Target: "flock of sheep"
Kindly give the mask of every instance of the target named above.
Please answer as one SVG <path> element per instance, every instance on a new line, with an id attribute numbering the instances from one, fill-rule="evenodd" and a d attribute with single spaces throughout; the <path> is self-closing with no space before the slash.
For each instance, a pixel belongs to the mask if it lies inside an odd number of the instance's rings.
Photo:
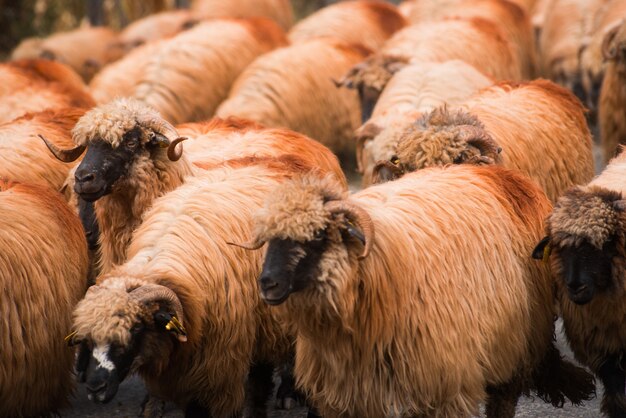
<path id="1" fill-rule="evenodd" d="M 77 381 L 85 386 L 90 400 L 109 403 L 128 374 L 139 374 L 149 390 L 140 416 L 162 417 L 165 401 L 173 401 L 190 417 L 266 417 L 275 372 L 282 376 L 276 403 L 287 409 L 304 400 L 312 417 L 472 417 L 483 403 L 488 418 L 513 417 L 519 396 L 533 395 L 557 407 L 588 400 L 595 395 L 595 377 L 605 385 L 601 412 L 611 418 L 626 417 L 626 181 L 626 154 L 619 154 L 626 129 L 626 0 L 406 0 L 397 7 L 381 0 L 353 0 L 331 5 L 294 24 L 289 0 L 197 0 L 190 9 L 164 12 L 136 21 L 121 31 L 86 27 L 44 38 L 24 40 L 0 67 L 0 249 L 0 417 L 48 417 L 64 409 Z M 594 374 L 564 359 L 554 342 L 555 317 L 562 316 L 567 339 L 577 359 Z M 598 123 L 606 168 L 595 178 L 589 123 Z M 345 172 L 360 171 L 363 189 L 350 192 Z"/>

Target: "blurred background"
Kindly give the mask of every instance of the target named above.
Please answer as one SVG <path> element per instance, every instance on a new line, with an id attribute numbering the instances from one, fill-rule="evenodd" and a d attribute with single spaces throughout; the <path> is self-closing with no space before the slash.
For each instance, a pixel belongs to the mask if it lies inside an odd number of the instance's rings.
<path id="1" fill-rule="evenodd" d="M 193 0 L 34 0 L 0 0 L 0 27 L 4 28 L 0 35 L 0 58 L 4 59 L 21 40 L 28 37 L 43 37 L 55 32 L 66 31 L 83 25 L 108 26 L 117 29 L 121 29 L 133 21 L 159 11 L 190 7 Z M 341 0 L 292 0 L 293 9 L 297 20 L 304 17 L 318 9 Z M 394 0 L 390 2 L 397 4 L 400 0 Z"/>

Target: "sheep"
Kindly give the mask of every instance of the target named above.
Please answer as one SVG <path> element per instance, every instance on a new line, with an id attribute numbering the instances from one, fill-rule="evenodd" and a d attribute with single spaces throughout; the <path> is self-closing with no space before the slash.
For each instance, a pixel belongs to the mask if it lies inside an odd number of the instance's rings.
<path id="1" fill-rule="evenodd" d="M 444 17 L 445 13 L 455 8 L 463 7 L 467 0 L 439 0 L 435 1 L 413 0 L 404 0 L 398 7 L 399 10 L 409 22 L 415 24 L 438 20 Z"/>
<path id="2" fill-rule="evenodd" d="M 0 254 L 0 344 L 0 417 L 30 417 L 54 414 L 67 405 L 74 386 L 72 367 L 74 353 L 66 347 L 63 339 L 72 323 L 72 311 L 86 290 L 87 248 L 79 220 L 59 194 L 46 187 L 0 180 L 0 206 L 1 216 Z"/>
<path id="3" fill-rule="evenodd" d="M 533 389 L 555 405 L 562 405 L 564 394 L 575 403 L 587 398 L 594 390 L 590 374 L 562 360 L 552 343 L 554 306 L 550 277 L 545 267 L 534 264 L 528 255 L 541 232 L 542 222 L 551 205 L 539 188 L 524 176 L 500 167 L 452 166 L 414 172 L 396 181 L 374 186 L 350 196 L 332 180 L 303 176 L 280 186 L 269 195 L 263 208 L 257 212 L 252 240 L 240 245 L 251 250 L 268 243 L 263 270 L 258 280 L 262 299 L 275 308 L 297 335 L 295 376 L 323 417 L 363 417 L 406 416 L 467 417 L 477 414 L 479 402 L 487 400 L 487 417 L 513 417 L 518 396 Z"/>
<path id="4" fill-rule="evenodd" d="M 56 157 L 66 162 L 74 161 L 86 148 L 86 153 L 69 182 L 78 196 L 88 202 L 94 202 L 95 216 L 100 229 L 100 241 L 99 268 L 102 273 L 108 272 L 112 267 L 125 261 L 127 251 L 133 232 L 139 225 L 145 212 L 157 198 L 184 184 L 185 177 L 197 175 L 200 169 L 183 155 L 179 143 L 182 139 L 174 127 L 157 112 L 137 101 L 129 99 L 120 99 L 91 109 L 80 119 L 73 130 L 73 140 L 77 146 L 71 149 L 61 149 L 51 144 L 47 145 Z M 251 155 L 264 156 L 278 156 L 282 153 L 293 153 L 307 159 L 307 163 L 317 166 L 322 170 L 342 175 L 337 159 L 323 146 L 303 136 L 281 130 L 265 130 L 234 123 L 215 121 L 211 127 L 216 130 L 214 140 L 197 138 L 198 142 L 205 142 L 207 147 L 198 146 L 202 161 L 210 168 L 232 159 L 240 159 Z M 214 149 L 212 155 L 206 151 L 206 147 Z M 226 146 L 229 141 L 233 146 Z"/>
<path id="5" fill-rule="evenodd" d="M 345 89 L 337 89 L 333 81 L 338 78 L 352 66 L 366 57 L 369 52 L 359 45 L 348 45 L 335 40 L 326 38 L 313 40 L 276 50 L 257 59 L 241 74 L 233 86 L 228 99 L 221 104 L 216 113 L 218 117 L 235 116 L 253 120 L 267 126 L 278 127 L 283 126 L 302 133 L 315 139 L 327 146 L 345 161 L 354 156 L 353 132 L 359 125 L 359 102 L 355 93 Z"/>
<path id="6" fill-rule="evenodd" d="M 294 44 L 320 37 L 331 37 L 342 41 L 348 44 L 354 44 L 359 43 L 370 50 L 375 51 L 394 33 L 406 25 L 405 20 L 393 5 L 380 1 L 372 1 L 359 0 L 339 3 L 321 9 L 315 13 L 302 20 L 292 28 L 288 34 L 289 41 Z"/>
<path id="7" fill-rule="evenodd" d="M 241 20 L 227 19 L 219 19 L 203 22 L 184 32 L 164 42 L 152 57 L 143 66 L 143 74 L 136 85 L 127 94 L 160 111 L 166 119 L 173 123 L 196 121 L 212 116 L 219 103 L 226 98 L 231 85 L 248 64 L 260 55 L 286 43 L 285 35 L 279 27 L 270 20 L 257 18 Z"/>
<path id="8" fill-rule="evenodd" d="M 376 101 L 391 77 L 409 62 L 413 61 L 426 62 L 442 62 L 455 59 L 463 60 L 494 79 L 518 80 L 522 79 L 521 66 L 517 56 L 513 51 L 512 45 L 495 24 L 482 18 L 460 19 L 451 18 L 433 22 L 418 24 L 404 28 L 391 37 L 378 52 L 350 70 L 339 83 L 345 86 L 358 89 L 363 110 L 363 122 L 369 118 Z"/>
<path id="9" fill-rule="evenodd" d="M 603 172 L 587 185 L 574 187 L 558 200 L 546 223 L 547 236 L 541 240 L 533 252 L 533 257 L 547 261 L 555 277 L 558 298 L 566 336 L 577 360 L 591 369 L 604 385 L 604 394 L 600 409 L 610 418 L 626 417 L 626 398 L 624 392 L 625 373 L 623 352 L 626 347 L 624 343 L 624 284 L 626 260 L 625 246 L 626 226 L 624 213 L 626 209 L 624 198 L 626 191 L 624 180 L 626 173 L 626 155 L 622 154 L 610 162 Z"/>
<path id="10" fill-rule="evenodd" d="M 500 83 L 482 91 L 456 110 L 439 108 L 423 116 L 397 138 L 396 152 L 374 169 L 374 178 L 391 179 L 403 172 L 419 170 L 426 167 L 450 164 L 501 164 L 506 167 L 519 170 L 537 182 L 553 202 L 571 186 L 589 181 L 594 175 L 591 135 L 587 126 L 582 105 L 571 92 L 549 81 L 542 79 L 524 83 Z"/>
<path id="11" fill-rule="evenodd" d="M 289 30 L 293 23 L 293 13 L 290 1 L 286 0 L 194 0 L 192 4 L 192 11 L 197 15 L 203 18 L 214 18 L 235 17 L 239 18 L 258 17 L 262 17 L 269 18 L 276 22 L 285 31 Z"/>
<path id="12" fill-rule="evenodd" d="M 580 98 L 584 100 L 580 70 L 579 51 L 590 28 L 592 19 L 596 11 L 603 4 L 604 0 L 553 0 L 547 9 L 539 38 L 540 72 L 542 76 L 553 80 L 572 91 Z"/>
<path id="13" fill-rule="evenodd" d="M 71 31 L 58 33 L 36 42 L 27 39 L 25 45 L 18 45 L 11 55 L 11 59 L 42 58 L 57 60 L 69 66 L 81 76 L 85 81 L 89 81 L 102 65 L 106 64 L 110 60 L 108 47 L 116 40 L 117 34 L 112 30 L 105 27 L 83 27 Z"/>
<path id="14" fill-rule="evenodd" d="M 43 134 L 58 147 L 65 148 L 72 146 L 71 131 L 79 118 L 85 113 L 85 109 L 75 108 L 67 108 L 58 110 L 49 110 L 41 112 L 28 114 L 12 121 L 0 124 L 0 154 L 2 162 L 0 164 L 0 178 L 9 179 L 17 182 L 47 186 L 55 190 L 61 190 L 69 172 L 69 167 L 53 157 L 37 135 Z"/>
<path id="15" fill-rule="evenodd" d="M 626 1 L 622 0 L 613 0 L 608 2 L 597 10 L 590 33 L 586 35 L 579 51 L 581 81 L 584 92 L 586 106 L 590 111 L 590 119 L 595 122 L 597 117 L 597 108 L 602 81 L 604 73 L 604 64 L 605 62 L 602 51 L 602 43 L 606 34 L 619 25 L 626 14 Z"/>
<path id="16" fill-rule="evenodd" d="M 625 118 L 626 108 L 626 19 L 624 21 L 606 34 L 602 48 L 604 57 L 607 61 L 606 69 L 602 84 L 598 109 L 598 115 L 602 149 L 605 162 L 607 161 L 619 151 L 618 144 L 626 144 L 626 122 Z"/>
<path id="17" fill-rule="evenodd" d="M 461 104 L 479 90 L 494 84 L 492 80 L 467 63 L 457 60 L 438 63 L 427 62 L 411 64 L 398 71 L 391 79 L 378 100 L 369 120 L 355 132 L 358 170 L 363 174 L 363 187 L 371 184 L 372 169 L 379 160 L 390 158 L 395 151 L 395 140 L 401 132 L 414 122 L 419 115 L 444 104 L 452 106 Z"/>
<path id="18" fill-rule="evenodd" d="M 64 65 L 46 60 L 22 60 L 0 64 L 0 77 L 4 81 L 0 89 L 0 123 L 7 122 L 31 112 L 36 112 L 73 107 L 88 108 L 94 105 L 94 101 L 88 92 L 85 86 L 76 74 Z"/>
<path id="19" fill-rule="evenodd" d="M 175 402 L 187 411 L 185 416 L 232 416 L 244 407 L 244 393 L 255 387 L 264 389 L 251 395 L 245 403 L 256 409 L 255 417 L 265 417 L 264 404 L 271 391 L 272 363 L 283 360 L 291 346 L 291 341 L 273 313 L 259 298 L 255 280 L 261 269 L 261 254 L 245 252 L 228 244 L 228 240 L 241 240 L 251 232 L 251 215 L 276 185 L 295 175 L 314 169 L 292 154 L 278 157 L 249 157 L 189 179 L 187 183 L 157 200 L 134 235 L 125 264 L 100 277 L 77 307 L 74 314 L 74 341 L 82 343 L 77 369 L 91 399 L 98 402 L 109 402 L 115 395 L 119 383 L 131 372 L 138 372 L 146 383 L 151 397 Z"/>

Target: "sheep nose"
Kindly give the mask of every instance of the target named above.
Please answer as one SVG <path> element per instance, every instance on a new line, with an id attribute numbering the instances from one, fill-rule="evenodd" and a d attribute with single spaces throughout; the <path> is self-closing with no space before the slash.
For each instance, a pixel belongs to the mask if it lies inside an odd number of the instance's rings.
<path id="1" fill-rule="evenodd" d="M 81 183 L 90 182 L 94 180 L 96 175 L 92 172 L 81 172 L 77 171 L 75 174 L 75 179 L 76 181 Z"/>
<path id="2" fill-rule="evenodd" d="M 90 382 L 86 383 L 86 388 L 88 392 L 95 393 L 102 391 L 107 385 L 106 381 L 102 381 L 100 382 Z"/>
<path id="3" fill-rule="evenodd" d="M 262 275 L 259 280 L 262 289 L 266 291 L 271 290 L 277 287 L 278 287 L 278 282 L 272 278 L 269 274 L 265 275 Z"/>

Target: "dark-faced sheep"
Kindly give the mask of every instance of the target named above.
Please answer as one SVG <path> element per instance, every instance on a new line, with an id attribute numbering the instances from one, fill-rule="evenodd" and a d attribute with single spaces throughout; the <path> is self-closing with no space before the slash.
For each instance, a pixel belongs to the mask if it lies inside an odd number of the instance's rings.
<path id="1" fill-rule="evenodd" d="M 626 144 L 626 20 L 606 34 L 602 48 L 604 57 L 607 61 L 606 72 L 602 84 L 599 102 L 599 111 L 598 115 L 602 147 L 605 163 L 620 150 L 617 145 Z"/>
<path id="2" fill-rule="evenodd" d="M 253 120 L 268 126 L 293 129 L 319 141 L 341 156 L 354 156 L 353 132 L 359 126 L 360 114 L 358 98 L 354 92 L 336 87 L 333 81 L 338 79 L 354 65 L 364 59 L 369 52 L 358 45 L 348 45 L 332 39 L 317 39 L 276 50 L 259 58 L 248 67 L 236 81 L 227 100 L 221 104 L 216 113 L 218 117 L 235 116 Z"/>
<path id="3" fill-rule="evenodd" d="M 533 253 L 533 257 L 549 261 L 556 279 L 557 293 L 566 336 L 577 360 L 592 370 L 605 386 L 601 410 L 610 418 L 626 417 L 626 397 L 625 393 L 626 369 L 626 328 L 624 321 L 626 307 L 624 281 L 626 277 L 626 204 L 625 199 L 626 155 L 622 154 L 610 162 L 602 174 L 586 185 L 573 188 L 560 198 L 548 218 L 546 229 L 547 237 L 541 241 Z"/>
<path id="4" fill-rule="evenodd" d="M 305 176 L 275 189 L 257 215 L 253 240 L 242 245 L 250 250 L 269 243 L 259 283 L 263 300 L 277 308 L 296 333 L 296 379 L 325 417 L 377 417 L 391 416 L 469 417 L 478 413 L 479 402 L 487 401 L 487 417 L 513 417 L 518 396 L 536 388 L 541 397 L 559 406 L 566 396 L 578 403 L 593 391 L 592 378 L 585 371 L 562 361 L 552 343 L 554 312 L 553 291 L 548 271 L 528 257 L 551 205 L 539 188 L 523 176 L 499 167 L 454 166 L 424 170 L 382 185 L 373 186 L 350 196 L 334 182 Z"/>
<path id="5" fill-rule="evenodd" d="M 425 167 L 467 163 L 476 164 L 501 164 L 506 167 L 520 170 L 538 183 L 553 202 L 569 188 L 574 185 L 588 182 L 594 175 L 591 137 L 580 101 L 569 91 L 545 79 L 526 83 L 500 83 L 482 91 L 463 105 L 459 110 L 437 109 L 419 119 L 398 138 L 396 153 L 378 168 L 374 176 L 380 179 L 389 179 L 404 172 L 417 170 Z"/>
<path id="6" fill-rule="evenodd" d="M 440 63 L 427 62 L 410 64 L 402 69 L 393 76 L 377 101 L 372 113 L 372 117 L 355 132 L 358 170 L 363 174 L 363 185 L 368 186 L 372 181 L 371 177 L 373 168 L 378 161 L 388 159 L 395 155 L 396 139 L 423 113 L 429 112 L 435 108 L 444 105 L 453 106 L 460 105 L 481 89 L 493 84 L 492 80 L 470 65 L 460 60 L 452 60 Z"/>
<path id="7" fill-rule="evenodd" d="M 481 18 L 463 19 L 450 19 L 428 22 L 407 27 L 399 31 L 386 42 L 378 52 L 350 70 L 340 82 L 344 85 L 358 90 L 363 111 L 363 121 L 369 119 L 372 110 L 381 93 L 393 75 L 409 62 L 441 62 L 458 59 L 466 62 L 485 74 L 497 80 L 518 80 L 522 79 L 521 64 L 510 42 L 506 38 L 499 27 L 487 20 Z"/>
<path id="8" fill-rule="evenodd" d="M 407 24 L 394 5 L 382 1 L 358 0 L 337 3 L 323 8 L 299 22 L 288 32 L 288 37 L 291 43 L 295 44 L 321 37 L 328 37 L 337 39 L 349 44 L 360 44 L 373 51 L 377 50 L 394 33 Z"/>
<path id="9" fill-rule="evenodd" d="M 129 373 L 136 372 L 142 376 L 152 397 L 175 402 L 186 410 L 186 416 L 232 416 L 244 407 L 244 391 L 249 394 L 250 407 L 256 408 L 251 416 L 265 417 L 264 406 L 271 391 L 272 363 L 283 360 L 292 344 L 270 309 L 260 300 L 255 280 L 261 270 L 262 258 L 260 253 L 249 253 L 230 245 L 228 241 L 241 241 L 251 233 L 252 215 L 276 186 L 292 176 L 317 170 L 295 156 L 284 155 L 280 157 L 247 157 L 189 179 L 187 183 L 157 200 L 134 235 L 125 264 L 102 276 L 77 307 L 74 317 L 75 340 L 82 343 L 77 365 L 80 380 L 85 383 L 90 398 L 98 402 L 108 402 L 115 396 L 119 384 Z M 251 393 L 245 390 L 247 386 L 263 390 Z"/>
<path id="10" fill-rule="evenodd" d="M 83 296 L 87 286 L 86 279 L 88 266 L 87 247 L 79 219 L 71 210 L 60 194 L 46 187 L 14 183 L 0 180 L 0 210 L 2 214 L 0 222 L 0 307 L 0 326 L 0 417 L 24 417 L 47 416 L 58 412 L 60 408 L 68 405 L 74 382 L 72 371 L 74 352 L 67 347 L 63 340 L 71 326 L 73 308 Z"/>

